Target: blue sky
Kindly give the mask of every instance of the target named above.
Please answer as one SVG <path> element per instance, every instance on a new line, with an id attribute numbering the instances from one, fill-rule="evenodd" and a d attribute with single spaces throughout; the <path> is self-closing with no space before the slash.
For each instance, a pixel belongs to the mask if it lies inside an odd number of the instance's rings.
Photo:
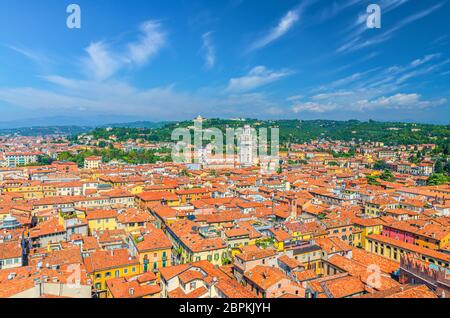
<path id="1" fill-rule="evenodd" d="M 450 0 L 334 0 L 173 0 L 169 1 L 115 0 L 64 0 L 14 1 L 0 0 L 0 121 L 6 121 L 55 116 L 68 116 L 76 119 L 83 116 L 103 117 L 116 116 L 125 120 L 171 120 L 190 119 L 199 114 L 208 117 L 236 117 L 302 119 L 361 119 L 450 123 Z M 382 12 L 382 29 L 368 29 L 366 25 L 366 7 L 372 3 L 380 4 Z M 74 2 L 81 7 L 81 29 L 68 29 L 66 7 Z"/>

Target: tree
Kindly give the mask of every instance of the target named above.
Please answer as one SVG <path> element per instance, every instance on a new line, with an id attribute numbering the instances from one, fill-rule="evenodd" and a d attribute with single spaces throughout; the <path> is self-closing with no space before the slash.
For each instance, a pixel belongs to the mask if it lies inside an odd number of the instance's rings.
<path id="1" fill-rule="evenodd" d="M 444 167 L 443 167 L 441 159 L 438 159 L 435 164 L 435 169 L 434 167 L 435 173 L 439 173 L 440 174 L 444 172 Z"/>
<path id="2" fill-rule="evenodd" d="M 376 170 L 385 170 L 389 169 L 389 165 L 385 162 L 387 161 L 381 160 L 377 160 L 379 161 L 376 161 L 373 167 Z"/>
<path id="3" fill-rule="evenodd" d="M 229 259 L 228 255 L 223 258 L 222 259 L 222 265 L 227 265 L 232 264 L 232 261 L 233 260 Z"/>
<path id="4" fill-rule="evenodd" d="M 387 169 L 381 174 L 380 179 L 382 180 L 390 182 L 394 182 L 396 179 L 395 177 L 390 170 Z"/>
<path id="5" fill-rule="evenodd" d="M 103 148 L 104 148 L 108 145 L 105 141 L 101 141 L 98 143 L 98 147 Z"/>
<path id="6" fill-rule="evenodd" d="M 366 178 L 368 182 L 368 184 L 378 186 L 380 185 L 379 181 L 378 181 L 376 176 L 367 176 Z"/>
<path id="7" fill-rule="evenodd" d="M 187 169 L 183 169 L 180 173 L 181 176 L 190 177 L 191 175 L 188 171 Z"/>
<path id="8" fill-rule="evenodd" d="M 444 174 L 440 173 L 435 173 L 431 175 L 427 181 L 427 185 L 438 185 L 445 184 L 449 182 L 450 182 L 450 177 Z"/>
<path id="9" fill-rule="evenodd" d="M 48 165 L 52 164 L 53 160 L 51 157 L 44 155 L 39 155 L 37 158 L 37 163 L 40 165 Z"/>

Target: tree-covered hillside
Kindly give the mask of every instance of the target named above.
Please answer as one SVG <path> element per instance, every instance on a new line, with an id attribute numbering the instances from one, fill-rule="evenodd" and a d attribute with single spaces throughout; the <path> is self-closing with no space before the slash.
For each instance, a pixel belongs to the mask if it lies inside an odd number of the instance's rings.
<path id="1" fill-rule="evenodd" d="M 270 120 L 266 121 L 253 119 L 239 120 L 208 119 L 203 122 L 203 128 L 217 127 L 223 131 L 228 127 L 237 128 L 248 124 L 256 128 L 265 127 L 265 128 L 276 127 L 280 128 L 280 140 L 281 144 L 290 143 L 301 143 L 320 138 L 335 140 L 349 141 L 353 140 L 362 142 L 373 141 L 383 142 L 388 145 L 430 143 L 435 143 L 443 146 L 448 145 L 450 134 L 450 125 L 436 125 L 409 123 L 383 122 L 370 121 L 364 122 L 355 120 L 345 121 L 317 120 L 306 121 L 296 120 Z M 166 123 L 158 128 L 116 127 L 107 129 L 103 128 L 97 128 L 90 133 L 97 139 L 103 138 L 107 139 L 111 136 L 116 136 L 118 141 L 124 141 L 130 139 L 141 139 L 153 142 L 171 141 L 171 134 L 174 129 L 192 126 L 192 121 Z"/>

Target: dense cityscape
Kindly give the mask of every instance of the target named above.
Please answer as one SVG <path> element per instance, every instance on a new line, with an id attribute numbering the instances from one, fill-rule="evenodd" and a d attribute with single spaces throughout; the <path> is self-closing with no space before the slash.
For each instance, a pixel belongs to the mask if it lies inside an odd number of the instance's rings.
<path id="1" fill-rule="evenodd" d="M 11 313 L 96 316 L 117 315 L 122 305 L 125 315 L 135 315 L 217 317 L 223 314 L 266 315 L 308 315 L 308 307 L 321 316 L 350 315 L 386 315 L 398 310 L 400 318 L 420 309 L 449 312 L 450 287 L 450 0 L 95 0 L 0 0 L 0 314 L 10 315 L 6 305 L 11 305 Z"/>
<path id="2" fill-rule="evenodd" d="M 53 297 L 89 298 L 444 298 L 450 295 L 450 195 L 448 126 L 435 126 L 441 135 L 438 139 L 427 133 L 430 143 L 394 143 L 382 139 L 362 140 L 356 130 L 348 140 L 335 140 L 326 135 L 303 142 L 284 142 L 282 130 L 276 169 L 262 169 L 261 156 L 254 155 L 252 142 L 238 144 L 231 160 L 208 151 L 208 142 L 199 149 L 192 144 L 184 146 L 194 159 L 189 163 L 173 162 L 171 152 L 176 143 L 168 141 L 150 142 L 148 136 L 163 135 L 169 123 L 156 128 L 100 128 L 75 135 L 54 134 L 31 136 L 7 133 L 0 138 L 0 297 L 42 298 Z M 421 134 L 414 124 L 383 123 L 395 131 L 406 129 Z M 232 122 L 244 128 L 243 137 L 256 121 L 235 119 L 222 122 L 228 125 Z M 216 126 L 221 120 L 198 117 L 193 121 Z"/>

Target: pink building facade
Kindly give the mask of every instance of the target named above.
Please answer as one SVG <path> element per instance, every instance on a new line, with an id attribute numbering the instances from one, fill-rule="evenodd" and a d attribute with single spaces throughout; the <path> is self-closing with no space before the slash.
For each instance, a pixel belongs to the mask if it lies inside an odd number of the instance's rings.
<path id="1" fill-rule="evenodd" d="M 413 233 L 394 228 L 391 227 L 384 224 L 382 234 L 383 235 L 390 238 L 402 241 L 407 243 L 414 244 L 415 239 Z"/>

